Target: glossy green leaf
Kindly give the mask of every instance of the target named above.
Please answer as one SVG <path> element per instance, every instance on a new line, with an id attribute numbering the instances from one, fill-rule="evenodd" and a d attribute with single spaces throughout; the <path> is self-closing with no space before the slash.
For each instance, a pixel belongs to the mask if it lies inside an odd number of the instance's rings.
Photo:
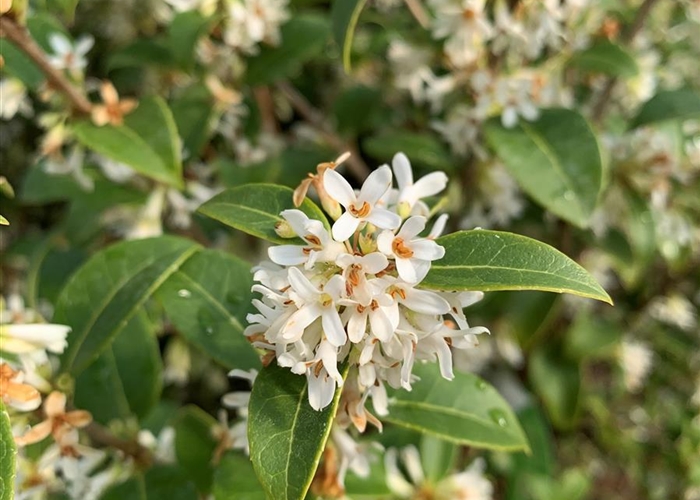
<path id="1" fill-rule="evenodd" d="M 168 29 L 168 39 L 171 52 L 177 64 L 183 69 L 190 70 L 193 68 L 195 60 L 195 50 L 199 38 L 205 34 L 211 25 L 212 19 L 204 16 L 198 10 L 188 10 L 176 14 L 172 20 Z"/>
<path id="2" fill-rule="evenodd" d="M 558 428 L 569 429 L 574 425 L 578 412 L 581 381 L 578 364 L 568 359 L 562 355 L 560 346 L 550 344 L 539 348 L 533 351 L 528 366 L 528 376 L 536 392 L 541 398 L 553 424 Z"/>
<path id="3" fill-rule="evenodd" d="M 279 214 L 284 210 L 295 208 L 292 200 L 293 190 L 287 187 L 269 184 L 249 184 L 226 190 L 202 205 L 197 211 L 241 231 L 277 244 L 286 244 L 303 243 L 299 238 L 289 239 L 281 238 L 275 231 L 275 224 L 284 220 Z M 306 198 L 298 209 L 303 211 L 309 218 L 320 220 L 329 229 L 327 220 L 321 209 L 310 200 Z"/>
<path id="4" fill-rule="evenodd" d="M 157 181 L 179 188 L 183 187 L 181 158 L 180 153 L 181 145 L 174 119 L 171 112 L 163 100 L 157 96 L 141 100 L 137 108 L 125 117 L 125 123 L 121 126 L 106 125 L 99 127 L 88 121 L 79 122 L 73 128 L 79 142 L 91 149 L 111 159 L 128 165 L 138 172 Z"/>
<path id="5" fill-rule="evenodd" d="M 528 450 L 529 446 L 524 433 L 508 404 L 493 387 L 475 375 L 457 372 L 453 381 L 442 378 L 436 364 L 422 364 L 414 367 L 413 373 L 420 377 L 420 381 L 413 383 L 413 391 L 397 390 L 390 391 L 390 403 L 389 414 L 382 420 L 433 435 L 455 443 L 474 447 L 501 450 Z"/>
<path id="6" fill-rule="evenodd" d="M 332 4 L 331 13 L 331 18 L 333 35 L 342 52 L 343 65 L 346 72 L 350 72 L 351 66 L 351 51 L 354 34 L 360 14 L 368 0 L 334 0 Z"/>
<path id="7" fill-rule="evenodd" d="M 128 419 L 135 416 L 142 420 L 158 402 L 162 387 L 162 362 L 157 339 L 151 323 L 144 313 L 137 313 L 108 347 L 100 354 L 98 358 L 75 378 L 75 406 L 90 411 L 95 421 L 108 426 L 113 420 Z"/>
<path id="8" fill-rule="evenodd" d="M 447 475 L 453 468 L 457 456 L 458 448 L 455 443 L 441 439 L 430 434 L 425 434 L 421 437 L 420 446 L 420 455 L 422 467 L 427 480 L 434 484 Z"/>
<path id="9" fill-rule="evenodd" d="M 156 293 L 156 297 L 163 305 L 167 315 L 182 336 L 228 368 L 238 368 L 242 369 L 261 368 L 259 357 L 243 334 L 246 317 L 251 301 L 252 276 L 249 264 L 232 255 L 217 250 L 203 250 L 192 257 L 169 277 Z"/>
<path id="10" fill-rule="evenodd" d="M 332 403 L 322 411 L 316 411 L 309 405 L 306 377 L 294 374 L 287 368 L 283 368 L 273 363 L 263 369 L 257 377 L 253 386 L 249 407 L 251 418 L 248 422 L 248 435 L 250 447 L 250 456 L 255 470 L 269 497 L 278 500 L 300 500 L 304 499 L 317 468 L 335 416 L 340 394 L 339 389 Z"/>
<path id="11" fill-rule="evenodd" d="M 624 48 L 607 40 L 602 40 L 595 43 L 590 47 L 574 55 L 569 61 L 569 65 L 590 73 L 600 73 L 618 77 L 632 77 L 638 74 L 639 69 L 635 60 Z"/>
<path id="12" fill-rule="evenodd" d="M 68 346 L 62 355 L 61 370 L 76 375 L 92 363 L 123 329 L 130 319 L 162 283 L 199 249 L 198 245 L 190 241 L 174 237 L 160 237 L 156 238 L 118 243 L 97 253 L 72 276 L 59 297 L 54 318 L 56 323 L 69 325 L 72 329 L 68 336 Z"/>
<path id="13" fill-rule="evenodd" d="M 0 400 L 0 500 L 10 500 L 14 499 L 15 465 L 16 446 L 13 437 L 9 415 Z"/>
<path id="14" fill-rule="evenodd" d="M 389 161 L 397 151 L 405 152 L 414 167 L 424 167 L 430 169 L 445 170 L 450 171 L 455 169 L 450 155 L 443 143 L 434 136 L 426 133 L 416 133 L 405 131 L 388 131 L 368 138 L 362 142 L 363 149 L 374 158 L 384 162 Z"/>
<path id="15" fill-rule="evenodd" d="M 214 500 L 269 500 L 256 476 L 249 458 L 238 453 L 228 452 L 222 459 L 217 467 L 214 475 L 213 492 Z"/>
<path id="16" fill-rule="evenodd" d="M 445 256 L 432 264 L 430 271 L 420 285 L 424 288 L 443 290 L 474 290 L 479 291 L 518 290 L 537 290 L 578 295 L 611 303 L 611 299 L 589 273 L 564 254 L 546 244 L 530 238 L 505 232 L 485 230 L 459 231 L 439 238 L 437 242 L 445 248 Z"/>
<path id="17" fill-rule="evenodd" d="M 602 183 L 602 161 L 596 137 L 585 119 L 576 111 L 565 109 L 543 109 L 538 120 L 534 122 L 519 121 L 517 125 L 509 129 L 502 126 L 499 119 L 488 120 L 484 129 L 487 141 L 523 190 L 538 203 L 558 216 L 579 227 L 586 227 L 597 202 Z"/>
<path id="18" fill-rule="evenodd" d="M 630 128 L 634 128 L 663 121 L 676 119 L 681 120 L 700 117 L 700 94 L 696 91 L 689 89 L 682 89 L 671 91 L 662 91 L 658 93 L 643 105 L 637 115 L 630 124 Z"/>
<path id="19" fill-rule="evenodd" d="M 258 55 L 248 60 L 248 66 L 245 77 L 248 83 L 252 85 L 266 85 L 290 76 L 299 70 L 304 63 L 320 54 L 326 45 L 330 32 L 330 28 L 326 19 L 320 16 L 306 14 L 295 17 L 281 27 L 281 42 L 277 47 L 264 46 Z"/>
<path id="20" fill-rule="evenodd" d="M 32 60 L 11 43 L 4 40 L 0 45 L 0 55 L 4 60 L 3 72 L 18 79 L 28 88 L 32 90 L 38 89 L 45 80 L 44 74 Z"/>
<path id="21" fill-rule="evenodd" d="M 180 409 L 174 422 L 173 426 L 175 430 L 175 451 L 178 463 L 182 468 L 188 478 L 192 480 L 201 494 L 208 494 L 212 487 L 214 468 L 212 464 L 213 456 L 218 444 L 213 433 L 213 428 L 219 424 L 213 417 L 196 406 L 191 405 Z"/>

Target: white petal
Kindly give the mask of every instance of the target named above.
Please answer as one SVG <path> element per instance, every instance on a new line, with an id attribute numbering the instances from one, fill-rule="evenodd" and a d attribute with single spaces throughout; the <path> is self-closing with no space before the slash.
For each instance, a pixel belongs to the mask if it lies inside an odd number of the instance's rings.
<path id="1" fill-rule="evenodd" d="M 400 278 L 406 282 L 410 284 L 414 284 L 418 282 L 418 277 L 415 269 L 413 259 L 397 258 L 395 262 L 397 271 Z"/>
<path id="2" fill-rule="evenodd" d="M 394 328 L 386 314 L 384 312 L 382 308 L 379 308 L 369 313 L 370 324 L 372 332 L 376 338 L 383 342 L 388 342 L 392 337 L 394 333 Z"/>
<path id="3" fill-rule="evenodd" d="M 412 241 L 410 247 L 413 252 L 413 258 L 416 259 L 430 261 L 441 259 L 445 254 L 444 247 L 441 246 L 434 241 L 425 239 L 425 240 Z"/>
<path id="4" fill-rule="evenodd" d="M 378 250 L 388 256 L 393 256 L 393 250 L 392 246 L 395 236 L 393 232 L 389 230 L 383 230 L 378 236 L 376 241 Z"/>
<path id="5" fill-rule="evenodd" d="M 383 165 L 371 173 L 364 182 L 357 200 L 360 204 L 365 201 L 374 206 L 388 190 L 391 187 L 392 177 L 391 169 L 387 166 Z"/>
<path id="6" fill-rule="evenodd" d="M 354 310 L 348 321 L 347 328 L 347 332 L 350 342 L 355 343 L 361 342 L 365 335 L 367 322 L 367 314 L 360 313 Z"/>
<path id="7" fill-rule="evenodd" d="M 69 39 L 64 35 L 60 33 L 55 32 L 48 35 L 48 41 L 55 55 L 61 56 L 65 55 L 73 51 L 73 47 Z"/>
<path id="8" fill-rule="evenodd" d="M 308 396 L 310 405 L 316 410 L 319 411 L 325 408 L 332 402 L 336 386 L 335 381 L 326 374 L 325 370 L 322 370 L 319 377 L 315 377 L 310 371 L 307 372 L 308 388 Z"/>
<path id="9" fill-rule="evenodd" d="M 388 261 L 387 257 L 383 254 L 379 252 L 374 252 L 372 253 L 361 257 L 360 261 L 363 269 L 365 273 L 370 274 L 376 274 L 384 270 L 388 265 Z"/>
<path id="10" fill-rule="evenodd" d="M 343 346 L 346 343 L 347 337 L 338 313 L 334 306 L 328 306 L 323 308 L 322 317 L 322 326 L 325 334 L 331 344 L 337 347 Z"/>
<path id="11" fill-rule="evenodd" d="M 434 224 L 427 238 L 430 239 L 434 239 L 440 236 L 444 230 L 449 216 L 446 214 L 441 214 L 438 218 Z"/>
<path id="12" fill-rule="evenodd" d="M 345 178 L 333 169 L 327 169 L 324 174 L 323 181 L 324 187 L 328 194 L 346 208 L 356 201 L 356 196 L 351 186 Z"/>
<path id="13" fill-rule="evenodd" d="M 514 107 L 509 106 L 504 109 L 502 115 L 501 119 L 502 125 L 506 128 L 511 128 L 517 124 L 518 120 L 517 112 Z"/>
<path id="14" fill-rule="evenodd" d="M 331 378 L 334 379 L 339 387 L 343 385 L 343 379 L 337 368 L 337 348 L 332 345 L 328 342 L 321 342 L 316 355 L 323 361 L 323 365 Z"/>
<path id="15" fill-rule="evenodd" d="M 420 260 L 413 259 L 413 265 L 416 275 L 417 283 L 421 282 L 427 275 L 430 270 L 431 265 L 430 261 Z"/>
<path id="16" fill-rule="evenodd" d="M 401 217 L 395 213 L 385 209 L 375 207 L 370 213 L 366 220 L 381 229 L 394 229 L 398 228 L 401 222 Z"/>
<path id="17" fill-rule="evenodd" d="M 392 161 L 392 165 L 397 184 L 400 191 L 413 184 L 413 177 L 410 162 L 404 153 L 399 152 L 394 157 Z"/>
<path id="18" fill-rule="evenodd" d="M 408 287 L 404 289 L 407 297 L 400 302 L 413 311 L 425 314 L 447 314 L 450 310 L 450 306 L 447 301 L 435 293 L 423 290 L 419 290 Z"/>
<path id="19" fill-rule="evenodd" d="M 458 298 L 462 308 L 468 307 L 482 300 L 484 296 L 484 293 L 479 291 L 472 292 L 465 292 L 459 293 Z"/>
<path id="20" fill-rule="evenodd" d="M 411 445 L 403 449 L 402 453 L 405 465 L 410 477 L 414 484 L 422 484 L 424 480 L 424 476 L 419 453 L 416 447 Z"/>
<path id="21" fill-rule="evenodd" d="M 281 245 L 268 248 L 268 255 L 271 261 L 277 264 L 285 266 L 293 266 L 302 264 L 307 261 L 308 257 L 304 252 L 304 247 L 297 245 Z"/>
<path id="22" fill-rule="evenodd" d="M 319 317 L 322 313 L 321 308 L 315 304 L 314 305 L 302 307 L 290 316 L 282 329 L 282 338 L 290 342 L 293 342 L 299 339 L 303 334 L 305 329 Z"/>
<path id="23" fill-rule="evenodd" d="M 291 267 L 288 271 L 288 277 L 290 284 L 294 290 L 296 292 L 306 301 L 314 301 L 318 299 L 320 292 L 299 269 L 295 267 Z"/>
<path id="24" fill-rule="evenodd" d="M 440 370 L 443 377 L 448 380 L 452 380 L 454 376 L 452 365 L 452 354 L 450 349 L 446 342 L 441 339 L 436 339 L 436 352 L 438 359 Z"/>
<path id="25" fill-rule="evenodd" d="M 360 224 L 360 220 L 352 216 L 349 212 L 344 212 L 341 216 L 332 226 L 332 234 L 334 239 L 339 242 L 347 241 L 355 232 Z"/>
<path id="26" fill-rule="evenodd" d="M 306 231 L 306 225 L 310 220 L 305 213 L 300 210 L 296 209 L 289 209 L 281 212 L 280 215 L 289 223 L 293 230 L 295 234 L 299 236 L 303 236 Z"/>
<path id="27" fill-rule="evenodd" d="M 91 49 L 94 45 L 94 38 L 89 35 L 84 35 L 77 40 L 75 49 L 75 53 L 81 56 L 86 55 Z"/>
<path id="28" fill-rule="evenodd" d="M 413 216 L 406 220 L 397 235 L 405 240 L 412 240 L 422 232 L 425 228 L 427 221 L 425 217 L 419 216 Z"/>
<path id="29" fill-rule="evenodd" d="M 413 190 L 418 199 L 435 195 L 444 190 L 448 181 L 447 175 L 443 172 L 437 171 L 439 172 L 433 172 L 419 179 L 414 185 L 412 190 Z"/>

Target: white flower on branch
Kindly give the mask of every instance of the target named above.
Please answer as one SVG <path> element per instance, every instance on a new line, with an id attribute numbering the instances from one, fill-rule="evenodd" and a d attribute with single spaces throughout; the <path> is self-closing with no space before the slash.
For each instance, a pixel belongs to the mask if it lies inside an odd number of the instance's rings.
<path id="1" fill-rule="evenodd" d="M 256 347 L 275 352 L 278 364 L 307 377 L 309 403 L 318 411 L 330 404 L 337 388 L 344 387 L 339 420 L 343 426 L 353 425 L 362 432 L 368 422 L 380 428 L 380 422 L 363 407 L 370 397 L 376 413 L 383 416 L 389 411 L 386 385 L 411 389 L 412 369 L 415 360 L 438 360 L 444 377 L 452 378 L 452 350 L 472 348 L 476 343 L 475 336 L 487 329 L 469 327 L 461 309 L 482 297 L 480 293 L 463 294 L 427 291 L 415 288 L 427 274 L 433 261 L 442 258 L 445 250 L 434 240 L 444 229 L 447 216 L 439 217 L 428 237 L 420 237 L 427 224 L 427 217 L 420 215 L 409 216 L 416 209 L 428 215 L 429 210 L 420 199 L 440 193 L 446 184 L 446 175 L 440 172 L 430 174 L 414 183 L 409 161 L 403 154 L 397 154 L 393 162 L 400 188 L 392 188 L 392 171 L 387 165 L 381 166 L 370 175 L 358 192 L 332 167 L 321 169 L 323 195 L 346 209 L 334 223 L 330 236 L 321 222 L 311 219 L 299 210 L 283 210 L 284 222 L 275 229 L 286 237 L 299 236 L 306 244 L 272 246 L 269 251 L 270 261 L 255 268 L 253 291 L 262 294 L 252 302 L 258 313 L 248 315 L 249 326 L 244 331 Z M 346 361 L 351 363 L 345 381 L 337 366 Z M 400 229 L 402 215 L 408 218 Z"/>
<path id="2" fill-rule="evenodd" d="M 50 64 L 57 69 L 65 70 L 69 71 L 72 76 L 76 77 L 82 74 L 86 67 L 88 62 L 86 57 L 87 53 L 91 50 L 94 44 L 94 38 L 88 35 L 82 36 L 73 44 L 66 36 L 61 33 L 53 33 L 48 36 L 48 41 L 53 53 L 48 59 Z"/>

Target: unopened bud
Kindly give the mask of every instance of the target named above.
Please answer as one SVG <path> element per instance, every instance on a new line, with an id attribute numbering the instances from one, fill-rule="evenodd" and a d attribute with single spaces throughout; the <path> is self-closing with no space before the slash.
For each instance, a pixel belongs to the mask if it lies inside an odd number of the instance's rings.
<path id="1" fill-rule="evenodd" d="M 282 238 L 288 239 L 293 238 L 297 236 L 290 224 L 287 221 L 283 220 L 279 221 L 275 224 L 275 230 L 276 234 Z"/>
<path id="2" fill-rule="evenodd" d="M 404 201 L 399 203 L 397 207 L 397 211 L 401 219 L 405 219 L 411 215 L 412 208 L 410 204 Z"/>
<path id="3" fill-rule="evenodd" d="M 321 196 L 321 203 L 323 207 L 326 212 L 333 220 L 337 220 L 342 214 L 342 210 L 340 204 L 336 201 L 326 195 L 327 196 Z"/>
<path id="4" fill-rule="evenodd" d="M 360 234 L 358 241 L 359 247 L 362 253 L 366 255 L 377 251 L 377 245 L 375 240 L 370 234 L 366 234 L 362 233 L 364 234 Z"/>

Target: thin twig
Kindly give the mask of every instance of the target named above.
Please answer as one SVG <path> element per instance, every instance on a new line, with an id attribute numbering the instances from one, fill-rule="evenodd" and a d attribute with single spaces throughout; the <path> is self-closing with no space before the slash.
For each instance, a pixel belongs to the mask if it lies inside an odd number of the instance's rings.
<path id="1" fill-rule="evenodd" d="M 427 29 L 430 24 L 430 19 L 425 9 L 419 0 L 404 0 L 406 5 L 413 16 L 422 28 Z"/>
<path id="2" fill-rule="evenodd" d="M 71 106 L 76 113 L 86 115 L 90 114 L 92 105 L 82 92 L 69 82 L 64 75 L 50 64 L 44 52 L 32 38 L 26 29 L 17 24 L 13 19 L 7 16 L 0 16 L 0 36 L 8 39 L 20 50 L 28 56 L 39 68 L 44 73 L 48 80 L 50 85 L 64 94 L 70 102 Z"/>
<path id="3" fill-rule="evenodd" d="M 644 0 L 637 12 L 635 18 L 630 26 L 626 29 L 621 38 L 622 42 L 628 45 L 632 42 L 643 26 L 654 5 L 659 0 Z M 606 81 L 597 103 L 594 107 L 592 113 L 592 118 L 595 123 L 600 123 L 607 105 L 612 95 L 615 86 L 617 82 L 617 78 L 611 77 Z"/>
<path id="4" fill-rule="evenodd" d="M 332 131 L 325 121 L 324 116 L 308 102 L 306 98 L 288 83 L 284 82 L 277 83 L 277 89 L 287 98 L 294 109 L 308 122 L 341 154 L 348 151 L 352 154 L 344 163 L 357 180 L 362 181 L 369 175 L 370 170 L 359 154 L 356 147 L 344 140 Z"/>
<path id="5" fill-rule="evenodd" d="M 268 133 L 273 134 L 279 132 L 279 126 L 275 114 L 274 104 L 269 87 L 254 87 L 253 92 L 254 98 L 259 109 L 262 122 L 263 130 Z"/>
<path id="6" fill-rule="evenodd" d="M 115 436 L 107 429 L 99 424 L 92 422 L 85 429 L 86 433 L 95 444 L 106 446 L 119 450 L 128 456 L 132 457 L 140 466 L 149 467 L 153 461 L 152 452 L 140 444 L 135 440 L 125 440 Z"/>

